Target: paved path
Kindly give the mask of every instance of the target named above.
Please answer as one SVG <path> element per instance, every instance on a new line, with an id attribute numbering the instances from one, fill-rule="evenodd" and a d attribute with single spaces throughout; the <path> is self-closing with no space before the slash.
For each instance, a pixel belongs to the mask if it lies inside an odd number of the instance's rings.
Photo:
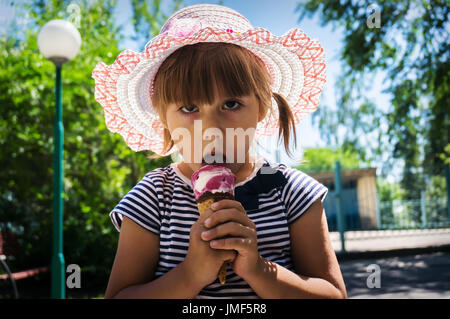
<path id="1" fill-rule="evenodd" d="M 450 252 L 437 252 L 437 253 L 417 255 L 413 256 L 355 260 L 342 261 L 340 264 L 341 269 L 347 289 L 348 298 L 386 298 L 390 299 L 397 298 L 440 298 L 450 299 Z M 375 274 L 373 270 L 368 272 L 367 267 L 374 264 L 378 265 L 380 273 L 380 288 L 368 288 L 368 277 Z M 369 280 L 369 285 L 374 283 L 374 280 Z"/>
<path id="2" fill-rule="evenodd" d="M 378 251 L 412 248 L 419 248 L 432 247 L 446 245 L 450 245 L 450 228 L 445 228 L 441 229 L 433 229 L 401 230 L 366 231 L 349 231 L 345 233 L 345 245 L 346 251 L 351 252 Z M 340 236 L 338 232 L 331 232 L 330 237 L 334 248 L 336 252 L 340 252 L 341 248 Z"/>

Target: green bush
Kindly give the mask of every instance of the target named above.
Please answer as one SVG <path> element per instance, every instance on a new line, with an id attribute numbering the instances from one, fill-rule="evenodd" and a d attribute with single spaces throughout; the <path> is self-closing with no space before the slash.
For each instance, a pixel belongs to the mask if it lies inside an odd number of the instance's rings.
<path id="1" fill-rule="evenodd" d="M 151 152 L 133 152 L 125 143 L 122 137 L 107 130 L 102 107 L 94 100 L 94 81 L 91 77 L 92 70 L 100 60 L 110 65 L 119 53 L 120 32 L 113 16 L 114 1 L 89 1 L 89 5 L 84 6 L 79 2 L 82 17 L 78 29 L 82 37 L 82 48 L 74 60 L 64 65 L 62 73 L 63 83 L 64 165 L 64 250 L 65 264 L 79 264 L 86 279 L 86 285 L 106 285 L 116 249 L 118 234 L 111 222 L 108 214 L 124 195 L 151 169 L 168 165 L 171 161 L 170 157 L 153 160 L 148 158 Z M 30 13 L 26 26 L 12 25 L 10 32 L 0 38 L 0 145 L 0 226 L 2 231 L 10 230 L 17 234 L 18 252 L 17 257 L 8 259 L 12 271 L 16 271 L 50 265 L 52 244 L 53 137 L 55 70 L 54 66 L 40 54 L 37 45 L 37 36 L 40 29 L 47 21 L 58 18 L 65 19 L 69 16 L 63 1 L 40 1 L 33 4 L 23 3 L 22 9 Z"/>

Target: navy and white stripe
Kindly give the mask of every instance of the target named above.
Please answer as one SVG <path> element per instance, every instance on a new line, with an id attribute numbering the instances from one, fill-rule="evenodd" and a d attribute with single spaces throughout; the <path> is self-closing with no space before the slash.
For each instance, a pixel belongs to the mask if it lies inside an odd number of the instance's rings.
<path id="1" fill-rule="evenodd" d="M 199 217 L 197 206 L 191 185 L 187 183 L 186 178 L 178 175 L 172 165 L 155 169 L 144 176 L 142 180 L 125 195 L 119 203 L 110 213 L 111 220 L 119 232 L 122 220 L 126 216 L 144 228 L 160 237 L 160 257 L 154 278 L 160 277 L 184 260 L 188 250 L 190 229 Z M 255 224 L 257 229 L 258 249 L 261 256 L 290 270 L 294 271 L 290 253 L 290 242 L 289 225 L 294 222 L 307 211 L 310 206 L 319 198 L 323 201 L 328 192 L 326 187 L 305 173 L 278 163 L 271 163 L 264 159 L 268 163 L 282 172 L 289 182 L 285 186 L 273 189 L 267 193 L 259 194 L 259 209 L 247 212 L 248 216 Z M 203 289 L 196 298 L 259 298 L 248 284 L 228 267 L 226 284 L 222 285 L 217 280 Z"/>

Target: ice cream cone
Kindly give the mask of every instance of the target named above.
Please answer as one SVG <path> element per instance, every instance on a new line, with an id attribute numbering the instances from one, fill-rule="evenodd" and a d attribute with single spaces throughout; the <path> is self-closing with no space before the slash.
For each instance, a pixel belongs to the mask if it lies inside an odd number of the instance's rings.
<path id="1" fill-rule="evenodd" d="M 200 215 L 208 209 L 209 209 L 214 202 L 223 199 L 223 196 L 219 196 L 220 199 L 217 200 L 213 198 L 209 198 L 201 202 L 197 202 L 197 204 Z M 221 284 L 224 284 L 226 281 L 226 272 L 227 264 L 225 261 L 218 272 L 218 277 Z M 230 197 L 230 199 L 234 199 L 234 197 Z"/>
<path id="2" fill-rule="evenodd" d="M 234 190 L 236 178 L 234 174 L 226 167 L 214 165 L 206 165 L 194 173 L 191 178 L 198 209 L 200 215 L 210 208 L 213 203 L 225 199 L 234 199 Z M 218 272 L 218 277 L 221 284 L 226 283 L 226 272 L 227 264 L 225 261 Z"/>

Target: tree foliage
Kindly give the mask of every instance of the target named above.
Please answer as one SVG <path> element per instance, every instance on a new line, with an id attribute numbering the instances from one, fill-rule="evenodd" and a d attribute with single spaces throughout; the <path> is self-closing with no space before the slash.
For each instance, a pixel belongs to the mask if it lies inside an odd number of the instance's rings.
<path id="1" fill-rule="evenodd" d="M 76 1 L 79 10 L 78 29 L 82 37 L 82 46 L 76 58 L 63 66 L 64 180 L 64 253 L 66 264 L 76 263 L 86 272 L 92 271 L 100 284 L 105 286 L 116 248 L 118 235 L 109 218 L 109 213 L 122 197 L 149 171 L 155 168 L 168 165 L 171 161 L 170 156 L 152 160 L 147 158 L 152 152 L 134 152 L 127 146 L 122 137 L 107 130 L 102 107 L 94 100 L 94 81 L 91 77 L 92 70 L 100 60 L 110 65 L 120 52 L 119 48 L 123 35 L 113 15 L 116 1 Z M 26 26 L 12 25 L 8 32 L 0 40 L 0 140 L 0 224 L 2 232 L 7 229 L 15 232 L 18 236 L 20 252 L 11 266 L 13 271 L 50 264 L 51 245 L 53 169 L 52 165 L 53 145 L 53 126 L 55 106 L 55 67 L 38 52 L 37 37 L 40 28 L 51 19 L 72 19 L 75 11 L 67 9 L 73 1 L 37 1 L 16 4 L 29 13 Z M 146 19 L 153 19 L 152 15 L 145 15 Z"/>
<path id="2" fill-rule="evenodd" d="M 335 151 L 330 148 L 307 148 L 304 153 L 301 165 L 294 167 L 307 173 L 326 172 L 334 171 L 336 161 L 340 161 L 341 169 L 345 170 L 358 169 L 364 167 L 370 167 L 370 163 L 363 163 L 358 152 L 349 148 L 345 149 L 341 148 Z"/>
<path id="3" fill-rule="evenodd" d="M 401 186 L 408 190 L 407 197 L 418 198 L 424 181 L 420 173 L 431 175 L 442 175 L 444 171 L 444 163 L 450 154 L 444 149 L 449 146 L 450 120 L 448 116 L 450 101 L 449 72 L 450 68 L 449 13 L 448 1 L 443 0 L 435 1 L 378 1 L 374 8 L 371 1 L 358 1 L 308 0 L 298 4 L 297 9 L 300 14 L 299 20 L 317 13 L 322 25 L 331 24 L 344 30 L 344 42 L 339 57 L 344 65 L 344 69 L 336 84 L 338 94 L 336 111 L 328 107 L 324 107 L 313 114 L 313 119 L 318 120 L 321 133 L 331 146 L 351 146 L 362 154 L 363 159 L 377 160 L 383 163 L 382 173 L 385 177 L 401 159 L 404 164 Z M 387 75 L 384 82 L 389 86 L 385 92 L 391 94 L 391 103 L 387 111 L 383 111 L 375 100 L 370 100 L 363 91 L 372 85 L 375 72 L 382 72 Z M 381 22 L 380 28 L 369 28 L 367 22 L 377 10 L 380 14 Z M 337 130 L 342 128 L 345 132 L 343 140 L 337 140 Z M 386 153 L 390 160 L 384 160 Z"/>
<path id="4" fill-rule="evenodd" d="M 135 41 L 140 42 L 142 48 L 145 45 L 147 40 L 157 35 L 169 16 L 161 9 L 161 0 L 155 0 L 151 1 L 151 5 L 149 5 L 150 1 L 131 0 L 133 15 L 132 22 L 136 35 L 130 37 Z M 175 0 L 172 4 L 171 12 L 177 11 L 180 7 L 182 0 Z"/>

